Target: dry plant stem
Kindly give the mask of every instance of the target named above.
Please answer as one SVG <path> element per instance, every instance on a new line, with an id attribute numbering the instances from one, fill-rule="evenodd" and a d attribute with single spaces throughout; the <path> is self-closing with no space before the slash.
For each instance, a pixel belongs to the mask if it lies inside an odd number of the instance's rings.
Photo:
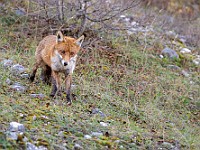
<path id="1" fill-rule="evenodd" d="M 57 0 L 56 4 L 57 6 L 57 13 L 58 19 L 62 24 L 64 21 L 64 11 L 63 10 L 64 6 L 63 8 L 64 3 L 63 0 Z"/>
<path id="2" fill-rule="evenodd" d="M 79 38 L 83 33 L 85 30 L 87 23 L 86 12 L 87 14 L 87 1 L 82 1 L 84 2 L 79 1 L 79 2 L 81 6 L 81 14 L 82 12 L 81 19 L 81 24 L 80 29 L 78 35 Z"/>
<path id="3" fill-rule="evenodd" d="M 47 8 L 46 3 L 47 2 L 43 1 L 43 8 L 45 12 L 46 18 L 46 19 L 49 18 Z"/>

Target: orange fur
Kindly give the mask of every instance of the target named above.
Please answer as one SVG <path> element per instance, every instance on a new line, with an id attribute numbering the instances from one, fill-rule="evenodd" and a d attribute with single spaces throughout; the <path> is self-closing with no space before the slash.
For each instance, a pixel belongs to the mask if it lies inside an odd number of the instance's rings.
<path id="1" fill-rule="evenodd" d="M 79 39 L 70 38 L 72 37 L 63 36 L 63 35 L 59 30 L 57 34 L 58 35 L 50 35 L 46 37 L 41 41 L 36 49 L 35 55 L 36 61 L 34 65 L 32 73 L 29 80 L 33 81 L 38 68 L 40 67 L 43 68 L 43 75 L 44 81 L 47 81 L 49 77 L 49 73 L 51 73 L 52 79 L 52 89 L 51 96 L 55 96 L 56 93 L 59 92 L 61 87 L 59 73 L 63 73 L 65 74 L 67 99 L 70 104 L 71 104 L 70 93 L 71 84 L 72 80 L 71 76 L 75 67 L 76 60 L 77 54 L 79 51 L 84 38 L 82 35 Z"/>

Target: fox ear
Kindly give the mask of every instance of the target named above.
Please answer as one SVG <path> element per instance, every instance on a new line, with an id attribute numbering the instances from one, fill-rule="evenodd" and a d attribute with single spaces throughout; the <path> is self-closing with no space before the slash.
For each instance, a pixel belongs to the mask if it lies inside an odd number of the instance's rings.
<path id="1" fill-rule="evenodd" d="M 57 36 L 56 40 L 57 44 L 59 42 L 63 42 L 64 41 L 64 37 L 61 31 L 58 31 L 56 36 Z"/>
<path id="2" fill-rule="evenodd" d="M 78 46 L 81 47 L 82 43 L 84 40 L 84 35 L 83 35 L 80 37 L 75 41 Z"/>

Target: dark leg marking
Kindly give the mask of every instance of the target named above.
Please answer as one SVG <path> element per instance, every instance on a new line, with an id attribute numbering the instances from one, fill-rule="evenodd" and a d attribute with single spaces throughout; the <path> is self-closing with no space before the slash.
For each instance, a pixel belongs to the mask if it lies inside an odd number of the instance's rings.
<path id="1" fill-rule="evenodd" d="M 56 81 L 52 76 L 52 88 L 50 96 L 53 97 L 54 97 L 57 91 Z"/>

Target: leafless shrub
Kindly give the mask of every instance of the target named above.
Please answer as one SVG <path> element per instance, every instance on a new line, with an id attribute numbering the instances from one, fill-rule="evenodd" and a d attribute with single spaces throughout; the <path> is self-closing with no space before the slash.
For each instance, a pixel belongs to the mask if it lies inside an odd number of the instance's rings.
<path id="1" fill-rule="evenodd" d="M 137 0 L 80 0 L 76 0 L 72 1 L 68 0 L 56 0 L 58 1 L 50 0 L 21 0 L 20 6 L 23 2 L 29 5 L 23 6 L 27 12 L 27 16 L 31 18 L 37 19 L 44 24 L 44 20 L 47 24 L 48 28 L 53 32 L 60 29 L 66 32 L 71 32 L 74 36 L 79 36 L 85 32 L 85 30 L 96 31 L 108 30 L 113 28 L 113 20 L 118 17 L 123 13 L 131 8 L 135 7 L 141 2 Z M 15 6 L 19 8 L 19 0 L 18 2 L 18 6 Z"/>

